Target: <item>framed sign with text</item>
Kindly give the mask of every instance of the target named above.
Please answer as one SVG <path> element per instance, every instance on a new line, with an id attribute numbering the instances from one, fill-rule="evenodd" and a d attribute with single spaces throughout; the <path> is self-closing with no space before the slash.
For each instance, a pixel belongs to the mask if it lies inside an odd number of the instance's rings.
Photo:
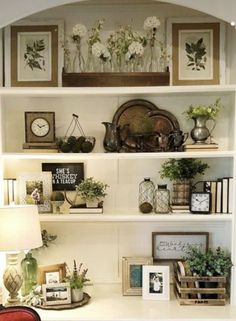
<path id="1" fill-rule="evenodd" d="M 152 232 L 152 254 L 154 261 L 167 260 L 181 260 L 186 254 L 186 252 L 190 246 L 198 247 L 202 252 L 206 252 L 208 248 L 209 238 L 209 232 Z"/>
<path id="2" fill-rule="evenodd" d="M 70 191 L 75 190 L 77 184 L 78 185 L 84 178 L 84 164 L 82 163 L 42 163 L 42 171 L 52 172 L 52 187 L 53 191 L 61 191 L 65 190 Z"/>

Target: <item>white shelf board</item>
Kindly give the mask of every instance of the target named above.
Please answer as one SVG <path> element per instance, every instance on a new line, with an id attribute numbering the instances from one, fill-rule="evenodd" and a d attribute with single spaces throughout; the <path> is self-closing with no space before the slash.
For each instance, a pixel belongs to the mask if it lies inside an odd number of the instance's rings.
<path id="1" fill-rule="evenodd" d="M 40 221 L 43 222 L 217 222 L 232 221 L 232 214 L 220 214 L 200 215 L 188 213 L 181 214 L 177 213 L 163 214 L 143 214 L 136 211 L 126 211 L 116 210 L 110 211 L 106 210 L 101 214 L 58 214 L 40 214 Z"/>
<path id="2" fill-rule="evenodd" d="M 101 159 L 102 160 L 120 160 L 151 159 L 156 159 L 179 158 L 221 158 L 230 157 L 230 158 L 234 157 L 234 151 L 230 150 L 231 151 L 220 151 L 186 152 L 164 152 L 154 153 L 156 152 L 151 153 L 147 152 L 148 153 L 2 153 L 2 158 L 7 160 L 8 159 L 40 159 L 77 160 Z"/>
<path id="3" fill-rule="evenodd" d="M 178 321 L 189 320 L 191 317 L 191 321 L 214 321 L 219 320 L 223 321 L 230 320 L 236 320 L 236 307 L 231 306 L 228 304 L 224 306 L 180 306 L 172 293 L 170 301 L 143 300 L 141 296 L 122 296 L 121 284 L 97 284 L 94 287 L 89 304 L 77 309 L 58 311 L 36 309 L 41 317 L 42 321 L 111 321 L 169 321 L 173 320 Z"/>
<path id="4" fill-rule="evenodd" d="M 73 88 L 67 87 L 57 87 L 33 88 L 27 87 L 23 88 L 9 87 L 4 87 L 0 88 L 0 95 L 7 96 L 47 96 L 81 96 L 79 95 L 85 96 L 90 95 L 102 96 L 117 95 L 130 96 L 139 94 L 140 95 L 174 94 L 180 94 L 208 92 L 214 93 L 225 92 L 235 92 L 236 86 L 234 85 L 207 85 L 205 86 L 156 86 L 134 87 L 77 87 Z"/>

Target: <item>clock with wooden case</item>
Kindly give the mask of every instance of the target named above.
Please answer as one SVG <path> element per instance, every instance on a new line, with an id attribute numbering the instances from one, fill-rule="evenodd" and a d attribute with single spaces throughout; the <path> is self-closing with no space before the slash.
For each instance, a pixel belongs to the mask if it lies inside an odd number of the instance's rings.
<path id="1" fill-rule="evenodd" d="M 211 205 L 211 193 L 207 192 L 193 192 L 191 193 L 190 202 L 190 211 L 195 214 L 208 214 L 210 213 Z"/>
<path id="2" fill-rule="evenodd" d="M 25 144 L 23 144 L 23 148 L 27 149 L 28 148 L 53 148 L 56 146 L 55 141 L 55 112 L 25 112 Z"/>

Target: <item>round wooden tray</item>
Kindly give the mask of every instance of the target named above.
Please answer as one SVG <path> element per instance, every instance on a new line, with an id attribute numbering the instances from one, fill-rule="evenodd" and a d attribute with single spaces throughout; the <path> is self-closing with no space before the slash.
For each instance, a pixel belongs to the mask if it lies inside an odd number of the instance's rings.
<path id="1" fill-rule="evenodd" d="M 90 296 L 86 293 L 84 293 L 84 296 L 82 301 L 74 303 L 69 304 L 57 305 L 38 305 L 34 307 L 46 310 L 60 310 L 73 309 L 79 307 L 81 307 L 85 305 L 89 302 L 90 298 Z"/>

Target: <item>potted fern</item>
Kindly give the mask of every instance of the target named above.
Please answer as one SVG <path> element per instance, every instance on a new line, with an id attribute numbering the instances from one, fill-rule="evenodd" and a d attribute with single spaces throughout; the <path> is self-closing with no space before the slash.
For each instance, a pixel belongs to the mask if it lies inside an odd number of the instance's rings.
<path id="1" fill-rule="evenodd" d="M 88 269 L 83 269 L 82 271 L 82 266 L 83 264 L 81 262 L 78 268 L 77 267 L 76 261 L 74 260 L 73 268 L 73 272 L 71 273 L 67 265 L 67 272 L 68 274 L 66 278 L 66 281 L 69 282 L 71 290 L 71 298 L 72 302 L 78 302 L 83 300 L 83 287 L 86 282 L 90 281 L 90 280 L 86 278 L 86 276 Z"/>

